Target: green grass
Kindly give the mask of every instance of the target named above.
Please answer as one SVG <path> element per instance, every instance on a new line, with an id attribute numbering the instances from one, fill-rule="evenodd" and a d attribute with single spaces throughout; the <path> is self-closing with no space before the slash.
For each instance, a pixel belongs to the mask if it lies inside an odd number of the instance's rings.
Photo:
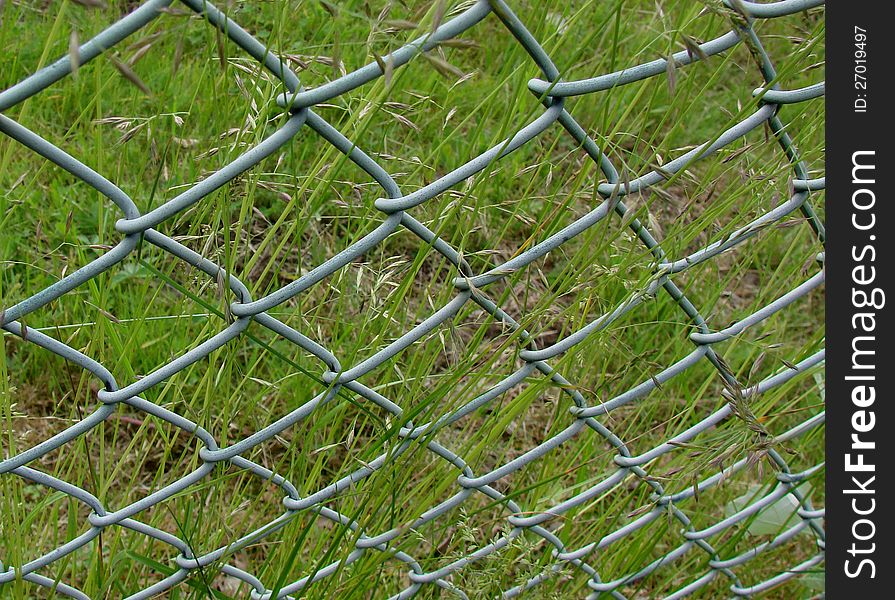
<path id="1" fill-rule="evenodd" d="M 5 114 L 72 154 L 125 190 L 144 212 L 160 205 L 273 132 L 285 119 L 274 100 L 281 87 L 231 42 L 178 4 L 111 52 L 131 65 L 151 96 L 127 80 L 105 55 Z M 382 78 L 314 109 L 392 174 L 405 193 L 418 189 L 506 138 L 543 109 L 525 85 L 538 69 L 493 15 L 449 45 L 396 70 L 388 84 Z M 248 285 L 254 298 L 271 293 L 371 232 L 384 218 L 372 205 L 383 192 L 367 175 L 306 127 L 283 150 L 157 228 L 226 268 Z M 291 480 L 305 496 L 394 449 L 399 425 L 433 420 L 470 401 L 519 368 L 522 339 L 471 302 L 454 318 L 360 380 L 404 409 L 401 420 L 348 391 L 246 456 Z M 124 262 L 22 320 L 106 365 L 123 387 L 226 328 L 230 295 L 199 271 L 145 243 Z M 602 174 L 569 135 L 557 126 L 454 189 L 409 211 L 467 258 L 475 274 L 491 269 L 594 209 Z M 713 137 L 757 108 L 751 92 L 763 82 L 745 47 L 675 71 L 673 92 L 666 76 L 568 100 L 566 106 L 619 168 L 636 177 Z M 330 349 L 346 367 L 371 356 L 455 297 L 456 267 L 403 228 L 365 255 L 270 313 Z M 120 212 L 98 192 L 4 136 L 0 146 L 0 306 L 11 306 L 103 254 L 120 239 L 113 226 Z M 144 398 L 196 421 L 226 447 L 321 393 L 324 364 L 255 323 L 245 334 L 144 394 Z M 529 266 L 482 290 L 545 346 L 565 337 L 645 287 L 653 275 L 653 257 L 614 215 Z M 682 50 L 684 35 L 705 41 L 730 29 L 724 18 L 689 0 L 576 0 L 555 5 L 525 0 L 509 3 L 569 80 L 606 73 Z M 792 170 L 773 137 L 759 129 L 659 187 L 624 200 L 676 259 L 724 237 L 787 197 Z M 290 60 L 307 88 L 374 61 L 428 30 L 436 2 L 344 2 L 333 15 L 319 1 L 230 2 L 228 15 Z M 198 442 L 170 425 L 121 405 L 114 416 L 82 437 L 30 465 L 90 491 L 112 510 L 141 498 L 200 466 Z M 716 331 L 748 315 L 817 272 L 813 257 L 824 248 L 796 212 L 783 224 L 674 278 Z M 668 294 L 661 293 L 550 363 L 593 405 L 620 395 L 691 352 L 693 325 Z M 15 455 L 95 410 L 97 382 L 79 369 L 13 335 L 0 336 L 0 421 L 3 456 Z M 461 456 L 478 476 L 505 463 L 572 424 L 569 394 L 538 373 L 433 437 Z M 187 540 L 197 555 L 225 545 L 281 514 L 281 491 L 233 467 L 219 466 L 199 484 L 136 517 Z M 458 491 L 457 470 L 416 443 L 386 466 L 326 503 L 374 534 L 404 524 Z M 137 3 L 112 2 L 105 8 L 24 0 L 1 5 L 0 48 L 0 88 L 6 88 L 67 52 L 72 34 L 86 41 Z M 39 572 L 99 598 L 125 597 L 175 571 L 174 549 L 114 526 L 96 540 Z M 637 455 L 686 429 L 726 403 L 718 372 L 704 360 L 643 398 L 600 419 Z M 5 567 L 21 565 L 88 530 L 86 507 L 71 499 L 6 473 L 0 476 L 0 559 Z M 819 290 L 717 348 L 738 380 L 750 386 L 823 348 L 823 295 Z M 225 559 L 272 585 L 290 583 L 350 554 L 356 534 L 303 511 L 279 531 Z M 527 511 L 543 511 L 613 473 L 615 449 L 587 428 L 557 450 L 493 484 Z M 462 506 L 394 542 L 429 571 L 445 566 L 506 531 L 507 506 L 474 493 Z M 787 90 L 823 78 L 823 10 L 755 24 Z M 615 488 L 547 523 L 570 550 L 596 541 L 651 509 L 650 488 L 632 475 Z M 674 492 L 716 472 L 720 454 L 730 463 L 753 451 L 754 439 L 741 419 L 732 418 L 646 467 Z M 472 598 L 487 598 L 551 567 L 550 546 L 528 533 L 449 578 Z M 372 550 L 346 568 L 304 589 L 301 598 L 378 598 L 407 586 L 406 564 Z M 680 523 L 661 518 L 587 559 L 606 581 L 637 570 L 681 544 Z M 751 400 L 750 408 L 768 431 L 779 434 L 823 409 L 823 380 L 808 374 Z M 728 502 L 773 481 L 769 461 L 750 469 L 680 505 L 699 529 L 721 519 Z M 817 100 L 780 109 L 813 177 L 823 174 L 823 102 Z M 660 598 L 705 573 L 708 556 L 697 549 L 622 590 L 628 598 Z M 746 585 L 766 579 L 816 553 L 813 536 L 806 533 L 736 570 Z M 169 598 L 246 597 L 250 590 L 211 565 L 168 593 Z M 528 598 L 584 597 L 586 575 L 567 568 L 531 591 Z M 795 472 L 823 461 L 823 427 L 781 449 Z M 743 525 L 711 539 L 721 558 L 734 556 L 766 539 Z M 817 582 L 801 579 L 772 590 L 765 598 L 811 597 Z M 4 598 L 41 597 L 39 587 L 18 580 L 2 588 Z M 721 575 L 694 597 L 725 597 L 730 582 Z M 823 471 L 808 482 L 815 504 L 823 506 Z M 438 588 L 424 585 L 419 597 L 439 597 Z M 823 192 L 810 198 L 822 214 Z"/>

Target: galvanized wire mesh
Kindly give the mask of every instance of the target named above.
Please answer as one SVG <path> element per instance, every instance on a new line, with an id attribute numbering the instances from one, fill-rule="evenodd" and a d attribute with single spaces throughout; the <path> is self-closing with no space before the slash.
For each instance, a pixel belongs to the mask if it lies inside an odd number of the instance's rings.
<path id="1" fill-rule="evenodd" d="M 11 567 L 0 562 L 0 586 L 19 577 L 72 598 L 88 598 L 81 590 L 41 573 L 55 562 L 95 540 L 105 528 L 123 527 L 171 546 L 177 571 L 129 597 L 148 598 L 180 584 L 199 568 L 218 563 L 220 571 L 251 586 L 253 598 L 270 598 L 273 585 L 226 561 L 228 556 L 280 530 L 298 511 L 309 511 L 358 535 L 351 553 L 314 573 L 277 589 L 277 598 L 299 594 L 312 582 L 331 576 L 369 552 L 383 552 L 406 567 L 408 587 L 389 591 L 393 598 L 410 598 L 425 586 L 437 586 L 465 598 L 464 592 L 450 581 L 454 573 L 487 556 L 498 553 L 519 535 L 544 539 L 551 546 L 556 568 L 503 592 L 506 598 L 524 593 L 568 566 L 585 578 L 594 596 L 625 598 L 622 589 L 692 551 L 706 553 L 705 569 L 667 598 L 687 597 L 719 577 L 728 578 L 732 596 L 751 597 L 815 567 L 823 561 L 823 509 L 814 507 L 797 486 L 824 465 L 793 473 L 775 447 L 768 450 L 778 484 L 772 491 L 711 526 L 695 529 L 685 510 L 688 500 L 750 465 L 746 457 L 681 493 L 671 494 L 644 467 L 658 457 L 673 451 L 734 413 L 732 401 L 672 439 L 638 456 L 600 418 L 642 397 L 704 360 L 714 365 L 732 395 L 764 394 L 823 362 L 823 350 L 749 388 L 739 383 L 713 348 L 795 302 L 824 283 L 823 269 L 764 307 L 728 327 L 715 332 L 674 281 L 676 275 L 737 246 L 797 210 L 822 243 L 825 229 L 809 202 L 810 192 L 824 189 L 824 178 L 812 179 L 778 113 L 780 106 L 822 96 L 824 83 L 793 91 L 780 88 L 772 61 L 752 27 L 754 20 L 788 15 L 824 4 L 821 0 L 784 0 L 764 4 L 730 0 L 727 4 L 737 17 L 735 30 L 672 57 L 679 68 L 745 43 L 757 58 L 767 86 L 753 92 L 762 99 L 756 112 L 719 135 L 644 176 L 627 181 L 564 106 L 566 97 L 599 92 L 667 73 L 666 58 L 585 80 L 561 81 L 559 69 L 504 0 L 480 0 L 430 33 L 383 58 L 393 68 L 492 17 L 500 20 L 541 70 L 543 77 L 528 84 L 544 105 L 543 113 L 510 138 L 418 190 L 406 195 L 378 163 L 314 112 L 314 107 L 384 75 L 380 60 L 309 91 L 283 61 L 218 9 L 203 0 L 181 0 L 259 62 L 289 90 L 278 101 L 290 116 L 277 131 L 224 167 L 145 215 L 122 189 L 69 154 L 8 117 L 0 114 L 0 131 L 82 180 L 114 203 L 123 214 L 114 227 L 122 235 L 117 245 L 99 258 L 1 313 L 3 329 L 86 370 L 102 383 L 99 408 L 59 434 L 0 462 L 0 477 L 19 477 L 69 495 L 90 508 L 87 531 L 39 558 Z M 486 294 L 487 287 L 532 263 L 587 229 L 628 213 L 625 196 L 661 184 L 672 175 L 763 126 L 768 126 L 793 168 L 792 194 L 784 202 L 723 239 L 679 260 L 666 256 L 647 226 L 633 218 L 628 226 L 656 259 L 652 284 L 624 304 L 548 347 L 538 348 L 527 332 Z M 245 284 L 218 265 L 154 229 L 283 147 L 306 127 L 336 147 L 380 185 L 384 196 L 374 204 L 383 216 L 378 228 L 272 294 L 254 300 Z M 519 336 L 526 346 L 519 354 L 524 364 L 518 371 L 462 407 L 427 424 L 404 423 L 396 449 L 314 493 L 303 497 L 292 482 L 242 455 L 300 421 L 314 418 L 315 411 L 345 389 L 399 418 L 403 408 L 361 382 L 362 377 L 448 321 L 472 301 Z M 131 256 L 142 239 L 200 270 L 213 279 L 224 278 L 236 299 L 230 306 L 233 321 L 221 332 L 137 381 L 121 386 L 105 366 L 60 341 L 23 325 L 21 319 Z M 544 132 L 556 122 L 595 160 L 606 180 L 597 187 L 603 201 L 588 214 L 489 272 L 474 274 L 462 255 L 408 212 L 470 178 Z M 455 298 L 381 350 L 352 366 L 345 366 L 325 347 L 267 313 L 373 249 L 399 228 L 405 228 L 456 266 Z M 183 416 L 142 398 L 142 394 L 240 336 L 253 321 L 317 357 L 326 368 L 321 376 L 329 388 L 295 410 L 240 441 L 221 447 L 212 434 Z M 115 411 L 119 402 L 156 417 L 195 437 L 201 444 L 201 467 L 128 506 L 112 509 L 87 491 L 28 465 L 95 428 Z M 695 326 L 690 354 L 607 402 L 591 406 L 573 384 L 553 369 L 549 362 L 657 293 L 669 294 Z M 573 422 L 566 429 L 488 473 L 474 473 L 461 456 L 433 440 L 432 433 L 459 420 L 537 372 L 557 384 L 572 401 Z M 138 520 L 141 513 L 202 481 L 221 462 L 247 471 L 282 490 L 285 512 L 271 522 L 215 551 L 196 557 L 187 541 Z M 357 521 L 328 507 L 329 500 L 400 456 L 412 443 L 420 443 L 457 470 L 456 493 L 411 522 L 384 532 L 362 532 Z M 616 451 L 613 475 L 545 510 L 532 512 L 496 489 L 494 483 L 582 435 L 602 436 Z M 464 504 L 472 495 L 482 495 L 505 507 L 509 533 L 434 571 L 426 572 L 411 554 L 393 549 L 394 540 Z M 568 548 L 548 526 L 550 521 L 617 486 L 632 474 L 653 488 L 653 507 L 615 532 L 580 548 Z M 605 582 L 587 558 L 669 513 L 681 526 L 680 546 L 623 577 Z M 799 501 L 798 522 L 775 537 L 736 556 L 721 559 L 711 539 L 750 518 L 790 493 Z M 767 550 L 783 546 L 804 530 L 814 533 L 818 553 L 767 580 L 750 582 L 743 567 Z M 158 17 L 174 0 L 150 0 L 79 48 L 80 62 L 90 61 Z M 0 93 L 0 110 L 6 111 L 72 72 L 67 56 Z M 822 412 L 775 436 L 782 443 L 823 425 Z"/>

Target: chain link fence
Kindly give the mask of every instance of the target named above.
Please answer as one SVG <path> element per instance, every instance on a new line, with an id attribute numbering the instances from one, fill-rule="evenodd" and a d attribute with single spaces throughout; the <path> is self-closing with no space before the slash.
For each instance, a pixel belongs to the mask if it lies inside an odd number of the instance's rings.
<path id="1" fill-rule="evenodd" d="M 593 597 L 626 598 L 624 588 L 692 552 L 705 554 L 705 571 L 689 574 L 689 582 L 666 597 L 674 600 L 695 593 L 717 579 L 727 579 L 731 596 L 751 597 L 823 564 L 824 509 L 814 507 L 798 485 L 823 468 L 822 464 L 794 473 L 774 445 L 766 453 L 775 466 L 776 487 L 708 527 L 695 528 L 686 509 L 696 496 L 750 466 L 747 456 L 680 493 L 668 494 L 660 478 L 650 476 L 647 465 L 743 409 L 740 400 L 776 388 L 824 362 L 823 350 L 749 388 L 738 381 L 713 347 L 780 312 L 824 284 L 823 268 L 748 317 L 715 331 L 674 280 L 676 276 L 733 248 L 797 211 L 822 243 L 825 229 L 808 198 L 824 186 L 824 178 L 812 179 L 778 113 L 781 105 L 814 99 L 824 94 L 824 83 L 800 89 L 782 89 L 772 61 L 752 27 L 755 21 L 790 15 L 824 4 L 817 0 L 784 0 L 762 4 L 737 0 L 726 2 L 737 26 L 728 33 L 672 56 L 577 82 L 560 80 L 560 69 L 504 0 L 479 0 L 426 35 L 375 62 L 314 89 L 304 90 L 296 74 L 261 42 L 207 1 L 181 0 L 277 77 L 287 89 L 277 100 L 289 117 L 277 131 L 225 166 L 152 211 L 142 213 L 125 191 L 63 150 L 5 115 L 0 115 L 0 131 L 86 183 L 121 209 L 118 244 L 95 260 L 2 312 L 3 329 L 85 370 L 101 382 L 98 409 L 61 432 L 0 462 L 0 477 L 19 477 L 70 496 L 90 509 L 86 531 L 48 553 L 23 564 L 0 563 L 0 586 L 19 578 L 72 598 L 88 598 L 83 592 L 46 574 L 48 568 L 79 548 L 93 544 L 106 528 L 125 528 L 170 546 L 177 569 L 129 597 L 150 598 L 181 584 L 197 570 L 210 565 L 250 586 L 252 599 L 301 596 L 307 585 L 333 575 L 368 553 L 383 553 L 406 569 L 406 588 L 387 591 L 394 598 L 408 598 L 433 585 L 459 597 L 467 597 L 451 576 L 506 547 L 520 535 L 543 539 L 552 550 L 553 567 L 502 594 L 510 598 L 534 589 L 565 568 L 586 580 Z M 530 265 L 587 229 L 628 214 L 625 197 L 661 183 L 688 166 L 766 125 L 793 167 L 791 195 L 773 209 L 723 239 L 681 259 L 667 256 L 644 222 L 628 219 L 627 226 L 654 256 L 656 268 L 651 285 L 624 304 L 547 347 L 536 347 L 532 336 L 486 294 L 487 287 Z M 414 192 L 403 193 L 387 170 L 313 111 L 315 107 L 380 77 L 426 51 L 470 29 L 485 19 L 498 19 L 538 66 L 543 77 L 529 81 L 529 88 L 543 103 L 543 112 L 508 139 Z M 309 129 L 341 151 L 381 187 L 381 223 L 365 237 L 271 294 L 252 299 L 248 286 L 216 264 L 155 229 L 257 164 Z M 231 321 L 224 330 L 135 382 L 120 384 L 102 364 L 57 339 L 21 324 L 23 318 L 109 269 L 134 253 L 142 239 L 215 279 L 226 281 L 236 300 L 230 305 Z M 470 178 L 556 124 L 563 128 L 599 167 L 606 181 L 597 187 L 603 201 L 588 214 L 488 272 L 474 274 L 460 252 L 411 215 L 411 210 Z M 627 180 L 566 108 L 566 97 L 601 92 L 667 73 L 670 59 L 680 68 L 740 45 L 747 44 L 768 85 L 753 92 L 762 99 L 753 115 L 643 177 Z M 402 227 L 456 266 L 455 298 L 382 349 L 355 365 L 344 365 L 324 345 L 280 321 L 269 312 L 373 250 Z M 141 395 L 240 336 L 253 321 L 322 361 L 324 392 L 244 439 L 222 446 L 211 432 Z M 360 382 L 363 377 L 456 316 L 466 303 L 475 303 L 523 341 L 521 369 L 463 406 L 428 423 L 408 422 L 400 405 Z M 162 420 L 196 438 L 202 446 L 200 467 L 128 506 L 112 509 L 90 492 L 28 465 L 92 430 L 114 413 L 120 403 Z M 550 362 L 656 294 L 669 294 L 695 327 L 692 353 L 610 400 L 593 406 Z M 316 410 L 346 391 L 386 411 L 402 423 L 394 449 L 310 495 L 301 495 L 294 483 L 243 455 L 302 420 L 314 419 Z M 571 426 L 487 473 L 474 473 L 462 456 L 434 440 L 434 433 L 474 412 L 536 372 L 553 381 L 573 403 Z M 221 463 L 249 472 L 282 491 L 284 510 L 278 518 L 214 551 L 195 556 L 188 541 L 140 521 L 140 514 L 201 482 Z M 423 511 L 417 520 L 386 531 L 364 531 L 356 519 L 330 508 L 330 500 L 391 462 L 416 443 L 457 470 L 455 490 L 448 499 Z M 603 419 L 707 360 L 724 380 L 729 402 L 682 433 L 637 456 Z M 229 556 L 276 533 L 303 510 L 350 532 L 354 549 L 308 576 L 277 586 L 228 561 Z M 496 482 L 535 461 L 549 461 L 552 452 L 580 436 L 600 436 L 616 450 L 614 474 L 544 510 L 532 512 L 498 489 Z M 445 566 L 426 572 L 413 554 L 393 548 L 397 539 L 463 505 L 477 495 L 504 507 L 508 532 Z M 652 487 L 652 507 L 609 535 L 582 547 L 568 548 L 550 527 L 551 521 L 613 489 L 631 475 Z M 680 524 L 679 546 L 624 576 L 606 581 L 588 560 L 616 542 L 665 516 Z M 798 522 L 745 552 L 722 559 L 712 540 L 772 506 L 784 496 L 798 499 Z M 77 49 L 81 64 L 128 38 L 167 10 L 174 0 L 149 0 Z M 769 550 L 783 546 L 807 530 L 817 545 L 816 553 L 767 580 L 750 581 L 748 565 Z M 0 93 L 0 111 L 6 111 L 70 74 L 73 65 L 67 56 Z M 822 426 L 823 412 L 774 437 L 784 443 Z"/>

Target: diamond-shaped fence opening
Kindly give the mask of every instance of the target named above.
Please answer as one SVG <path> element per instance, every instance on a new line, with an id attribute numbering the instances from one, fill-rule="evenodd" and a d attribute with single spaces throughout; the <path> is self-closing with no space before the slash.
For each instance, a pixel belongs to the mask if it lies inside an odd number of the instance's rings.
<path id="1" fill-rule="evenodd" d="M 276 51 L 205 0 L 180 2 L 207 21 L 283 84 L 276 101 L 283 114 L 263 140 L 146 211 L 119 186 L 49 140 L 1 114 L 0 131 L 100 193 L 115 206 L 115 239 L 97 249 L 102 253 L 38 291 L 4 307 L 0 320 L 5 331 L 90 375 L 89 410 L 50 436 L 15 448 L 0 461 L 0 476 L 28 487 L 27 502 L 48 503 L 47 494 L 70 498 L 65 518 L 70 522 L 55 548 L 19 557 L 0 556 L 0 588 L 22 580 L 66 596 L 88 597 L 54 574 L 60 565 L 100 548 L 104 531 L 123 527 L 129 536 L 144 536 L 143 553 L 125 554 L 154 573 L 139 589 L 118 589 L 113 595 L 147 598 L 198 580 L 215 579 L 216 590 L 240 590 L 254 598 L 295 597 L 348 571 L 385 575 L 375 597 L 409 598 L 417 594 L 504 597 L 538 593 L 539 585 L 571 585 L 592 597 L 641 598 L 645 588 L 668 599 L 692 594 L 754 596 L 817 568 L 824 556 L 823 510 L 812 503 L 812 487 L 823 467 L 789 454 L 803 436 L 817 436 L 824 412 L 801 401 L 825 352 L 783 345 L 785 368 L 751 373 L 732 358 L 744 332 L 780 333 L 774 328 L 775 316 L 799 310 L 824 285 L 823 252 L 807 258 L 800 281 L 777 282 L 744 311 L 735 299 L 688 295 L 688 277 L 745 277 L 730 257 L 756 237 L 798 226 L 823 247 L 824 225 L 812 205 L 825 179 L 812 178 L 793 141 L 798 133 L 781 116 L 781 106 L 808 102 L 824 93 L 824 83 L 788 90 L 776 71 L 756 24 L 767 19 L 791 16 L 823 5 L 821 0 L 740 1 L 707 4 L 726 14 L 734 28 L 716 38 L 620 71 L 574 81 L 563 78 L 559 66 L 505 0 L 478 0 L 445 17 L 420 39 L 310 90 Z M 486 22 L 514 38 L 541 73 L 527 86 L 543 106 L 512 129 L 510 137 L 488 148 L 470 149 L 460 167 L 435 174 L 413 191 L 403 190 L 384 166 L 383 153 L 346 137 L 316 109 L 402 68 L 404 64 Z M 189 241 L 160 231 L 193 218 L 188 211 L 302 136 L 331 145 L 379 187 L 366 233 L 284 279 L 263 284 L 264 295 L 208 257 L 200 234 Z M 658 77 L 673 79 L 677 70 L 712 59 L 745 44 L 765 83 L 752 113 L 725 123 L 720 119 L 711 139 L 690 139 L 686 148 L 635 178 L 572 116 L 574 96 L 622 94 L 629 84 Z M 176 287 L 185 271 L 217 296 L 193 308 L 214 322 L 188 348 L 169 347 L 169 361 L 145 373 L 124 376 L 126 361 L 91 357 L 91 349 L 62 334 L 62 328 L 28 326 L 42 308 L 95 282 L 102 274 L 133 274 L 133 262 L 147 246 L 183 265 L 175 271 L 141 272 Z M 590 210 L 564 219 L 548 236 L 524 218 L 525 243 L 484 261 L 469 257 L 438 234 L 439 223 L 421 219 L 428 205 L 447 200 L 462 207 L 473 187 L 488 187 L 487 173 L 505 156 L 547 136 L 560 135 L 598 177 Z M 357 286 L 368 280 L 356 263 L 400 237 L 444 264 L 435 278 L 445 293 L 433 299 L 423 281 L 416 291 L 424 297 L 381 330 L 358 329 L 359 344 L 350 363 L 332 349 L 315 318 L 293 319 L 281 311 L 318 286 L 354 278 Z M 636 208 L 672 181 L 686 189 L 691 167 L 714 159 L 719 181 L 745 140 L 765 135 L 764 150 L 784 155 L 791 182 L 784 196 L 745 207 L 720 233 L 661 240 L 662 213 L 641 219 Z M 188 376 L 200 380 L 216 368 L 218 354 L 240 344 L 254 344 L 268 354 L 251 355 L 295 365 L 294 378 L 275 384 L 289 393 L 288 410 L 266 413 L 254 405 L 256 427 L 218 432 L 202 407 L 179 405 L 166 386 L 171 377 Z M 106 491 L 46 471 L 55 453 L 99 451 L 106 425 L 126 416 L 156 436 L 179 439 L 183 455 L 159 466 L 153 484 L 128 494 L 129 504 L 107 504 Z M 563 270 L 587 267 L 588 251 L 628 252 L 625 272 L 606 270 L 606 285 L 622 290 L 594 305 L 573 306 L 551 287 Z M 149 0 L 73 51 L 83 65 L 173 10 L 173 0 Z M 174 513 L 192 495 L 205 495 L 206 507 L 221 494 L 246 493 L 240 516 L 210 509 L 204 520 L 181 514 L 176 530 L 163 530 L 146 522 L 154 510 Z M 11 110 L 72 73 L 71 56 L 58 59 L 0 94 L 0 111 Z M 756 443 L 747 451 L 716 457 L 713 470 L 688 473 L 686 455 L 697 456 L 707 438 L 742 451 L 741 439 L 725 438 L 724 421 L 740 419 Z M 600 362 L 601 343 L 625 344 L 628 327 L 654 328 L 655 347 L 632 355 L 626 366 Z M 723 511 L 706 512 L 698 502 L 744 474 L 764 465 L 758 487 Z M 377 374 L 412 364 L 413 352 L 426 343 L 445 348 L 426 376 L 383 386 Z M 442 332 L 466 326 L 491 341 L 487 361 L 463 363 L 462 343 L 445 342 Z M 687 405 L 686 399 L 662 396 L 667 383 L 689 377 L 694 387 L 714 386 L 716 404 Z M 750 534 L 755 521 L 790 502 L 792 517 L 763 538 Z M 361 484 L 408 483 L 391 507 L 371 504 L 377 497 Z M 556 308 L 550 315 L 533 314 L 523 294 L 556 292 Z M 344 441 L 330 447 L 315 447 L 319 429 L 351 422 Z M 315 528 L 329 532 L 296 563 L 289 551 Z M 630 513 L 601 512 L 616 496 L 632 497 Z M 766 426 L 768 406 L 786 397 L 789 411 Z M 469 371 L 445 390 L 439 375 L 459 368 Z M 536 281 L 521 276 L 548 261 L 554 270 Z M 440 411 L 420 410 L 422 395 L 438 395 Z M 775 183 L 741 172 L 754 192 Z M 636 384 L 612 374 L 619 369 L 642 374 Z M 438 503 L 420 508 L 420 486 Z M 567 353 L 576 346 L 589 348 L 585 359 Z M 253 374 L 244 385 L 274 385 Z M 462 545 L 443 545 L 456 535 L 468 537 Z M 678 407 L 672 419 L 654 406 Z M 643 587 L 651 578 L 664 577 L 656 588 Z M 328 594 L 350 594 L 332 583 Z"/>

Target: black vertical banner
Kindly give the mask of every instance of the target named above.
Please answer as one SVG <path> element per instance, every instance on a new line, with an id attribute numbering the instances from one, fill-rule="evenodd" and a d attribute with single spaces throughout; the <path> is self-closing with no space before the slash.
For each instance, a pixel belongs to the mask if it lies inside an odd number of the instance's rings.
<path id="1" fill-rule="evenodd" d="M 893 593 L 888 583 L 895 532 L 892 527 L 895 491 L 895 413 L 888 369 L 892 368 L 895 351 L 890 303 L 895 303 L 895 251 L 895 219 L 890 208 L 892 197 L 884 182 L 895 175 L 892 150 L 893 72 L 891 65 L 895 34 L 889 14 L 890 2 L 830 0 L 826 6 L 826 177 L 826 220 L 828 235 L 825 251 L 827 312 L 826 399 L 827 406 L 826 579 L 830 598 L 890 598 Z"/>

